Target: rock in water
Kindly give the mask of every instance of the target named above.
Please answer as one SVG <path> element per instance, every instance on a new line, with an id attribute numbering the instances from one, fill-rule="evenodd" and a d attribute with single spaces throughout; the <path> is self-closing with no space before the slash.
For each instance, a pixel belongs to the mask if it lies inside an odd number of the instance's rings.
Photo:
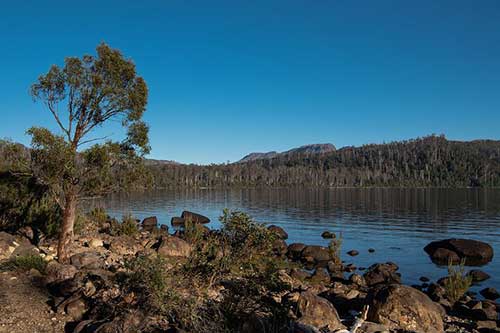
<path id="1" fill-rule="evenodd" d="M 143 230 L 151 232 L 155 230 L 157 227 L 158 221 L 156 216 L 146 217 L 142 222 L 142 226 Z"/>
<path id="2" fill-rule="evenodd" d="M 351 256 L 355 256 L 359 255 L 359 251 L 355 250 L 351 250 L 346 253 Z"/>
<path id="3" fill-rule="evenodd" d="M 171 225 L 174 226 L 184 226 L 185 222 L 185 220 L 183 218 L 179 217 L 172 217 L 171 221 Z"/>
<path id="4" fill-rule="evenodd" d="M 210 222 L 210 219 L 207 217 L 200 214 L 195 213 L 188 211 L 183 211 L 181 215 L 181 219 L 182 218 L 185 220 L 190 220 L 194 223 L 206 224 Z"/>
<path id="5" fill-rule="evenodd" d="M 500 298 L 500 293 L 494 288 L 486 288 L 482 290 L 481 289 L 480 294 L 487 299 L 491 300 L 495 300 L 499 298 Z"/>
<path id="6" fill-rule="evenodd" d="M 467 275 L 471 277 L 473 282 L 481 282 L 486 280 L 490 278 L 490 275 L 483 271 L 479 270 L 470 270 Z"/>
<path id="7" fill-rule="evenodd" d="M 324 231 L 321 235 L 322 238 L 327 239 L 331 239 L 335 237 L 335 234 L 331 232 L 327 231 Z"/>
<path id="8" fill-rule="evenodd" d="M 334 306 L 326 299 L 315 295 L 309 291 L 301 292 L 298 302 L 297 307 L 299 314 L 299 322 L 304 324 L 313 326 L 321 329 L 326 328 L 330 331 L 334 331 L 340 329 L 345 328 L 342 324 L 338 314 Z"/>
<path id="9" fill-rule="evenodd" d="M 434 302 L 425 294 L 411 287 L 397 284 L 394 284 L 376 288 L 369 298 L 369 308 L 367 320 L 382 324 L 393 330 L 404 330 L 421 333 L 432 333 L 444 331 L 443 320 L 444 311 L 442 307 Z"/>
<path id="10" fill-rule="evenodd" d="M 331 259 L 329 250 L 325 247 L 314 245 L 309 245 L 304 248 L 301 253 L 301 258 L 304 260 L 308 257 L 312 258 L 316 263 L 329 261 Z"/>
<path id="11" fill-rule="evenodd" d="M 429 243 L 424 249 L 430 256 L 433 261 L 438 264 L 447 264 L 449 260 L 454 263 L 458 263 L 463 259 L 466 265 L 484 265 L 492 260 L 494 253 L 493 249 L 489 244 L 479 241 L 467 239 L 448 239 Z"/>

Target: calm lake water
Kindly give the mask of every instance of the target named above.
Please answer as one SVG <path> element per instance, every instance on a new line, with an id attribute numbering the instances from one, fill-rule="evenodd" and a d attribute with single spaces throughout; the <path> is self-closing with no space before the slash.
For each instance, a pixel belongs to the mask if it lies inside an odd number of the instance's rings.
<path id="1" fill-rule="evenodd" d="M 268 189 L 243 189 L 211 190 L 175 190 L 115 195 L 105 199 L 94 201 L 90 204 L 105 207 L 110 215 L 117 217 L 130 213 L 139 218 L 155 215 L 162 224 L 170 225 L 171 217 L 180 215 L 184 209 L 207 215 L 212 221 L 209 226 L 214 229 L 220 226 L 218 219 L 223 208 L 248 212 L 256 221 L 279 225 L 289 233 L 288 243 L 297 242 L 312 244 L 327 245 L 328 241 L 321 238 L 321 233 L 326 230 L 343 233 L 343 260 L 359 267 L 366 267 L 377 262 L 393 261 L 399 265 L 404 283 L 418 283 L 419 276 L 426 276 L 434 280 L 446 275 L 446 268 L 435 266 L 422 248 L 431 241 L 453 237 L 469 238 L 488 242 L 494 247 L 495 256 L 492 262 L 481 268 L 493 277 L 474 289 L 486 286 L 500 287 L 500 189 Z M 354 258 L 344 254 L 353 248 L 361 253 Z M 376 253 L 368 253 L 368 248 L 374 248 Z"/>

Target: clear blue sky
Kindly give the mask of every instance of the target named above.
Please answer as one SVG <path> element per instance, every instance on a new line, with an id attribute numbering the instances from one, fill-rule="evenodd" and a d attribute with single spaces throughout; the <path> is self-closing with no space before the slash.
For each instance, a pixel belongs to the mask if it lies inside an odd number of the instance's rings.
<path id="1" fill-rule="evenodd" d="M 0 113 L 0 136 L 26 143 L 30 141 L 23 132 L 33 124 L 55 128 L 49 113 L 32 101 L 28 93 L 30 84 L 53 63 L 61 64 L 65 56 L 80 56 L 94 51 L 97 44 L 103 40 L 134 60 L 140 73 L 148 83 L 150 95 L 146 119 L 151 125 L 152 157 L 199 163 L 233 161 L 252 151 L 284 150 L 304 144 L 332 142 L 338 147 L 411 138 L 433 133 L 443 133 L 450 139 L 468 140 L 478 138 L 500 139 L 500 2 L 496 0 L 354 1 L 350 0 L 216 1 L 163 0 L 159 1 L 56 1 L 24 0 L 3 2 L 0 14 Z"/>

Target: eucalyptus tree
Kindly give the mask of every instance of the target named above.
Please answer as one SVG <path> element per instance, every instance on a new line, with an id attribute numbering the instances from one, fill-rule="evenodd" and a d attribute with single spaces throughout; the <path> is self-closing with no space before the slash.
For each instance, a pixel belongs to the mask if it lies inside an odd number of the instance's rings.
<path id="1" fill-rule="evenodd" d="M 27 131 L 32 137 L 31 165 L 34 175 L 50 188 L 53 196 L 62 209 L 63 215 L 59 233 L 58 252 L 58 260 L 64 262 L 68 260 L 67 247 L 72 240 L 78 200 L 84 194 L 97 194 L 107 191 L 112 185 L 115 168 L 137 166 L 143 155 L 149 153 L 148 125 L 142 120 L 146 107 L 148 95 L 147 86 L 143 78 L 137 75 L 134 63 L 123 56 L 121 52 L 103 43 L 96 47 L 97 54 L 66 58 L 62 67 L 54 65 L 31 86 L 31 93 L 34 100 L 41 101 L 52 115 L 58 127 L 58 132 L 52 132 L 45 128 L 33 127 Z M 113 142 L 105 137 L 94 137 L 96 129 L 109 126 L 112 122 L 118 122 L 125 128 L 123 141 Z"/>

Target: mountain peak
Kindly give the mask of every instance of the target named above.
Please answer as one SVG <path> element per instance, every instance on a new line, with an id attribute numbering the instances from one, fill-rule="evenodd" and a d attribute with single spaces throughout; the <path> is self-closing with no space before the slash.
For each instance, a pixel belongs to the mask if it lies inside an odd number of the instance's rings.
<path id="1" fill-rule="evenodd" d="M 251 153 L 245 156 L 240 160 L 236 163 L 243 163 L 258 160 L 267 159 L 271 159 L 282 155 L 297 154 L 321 154 L 335 151 L 336 149 L 334 145 L 330 143 L 325 143 L 321 144 L 311 144 L 305 145 L 285 151 L 280 153 L 273 151 L 263 153 L 261 152 L 257 152 Z"/>

